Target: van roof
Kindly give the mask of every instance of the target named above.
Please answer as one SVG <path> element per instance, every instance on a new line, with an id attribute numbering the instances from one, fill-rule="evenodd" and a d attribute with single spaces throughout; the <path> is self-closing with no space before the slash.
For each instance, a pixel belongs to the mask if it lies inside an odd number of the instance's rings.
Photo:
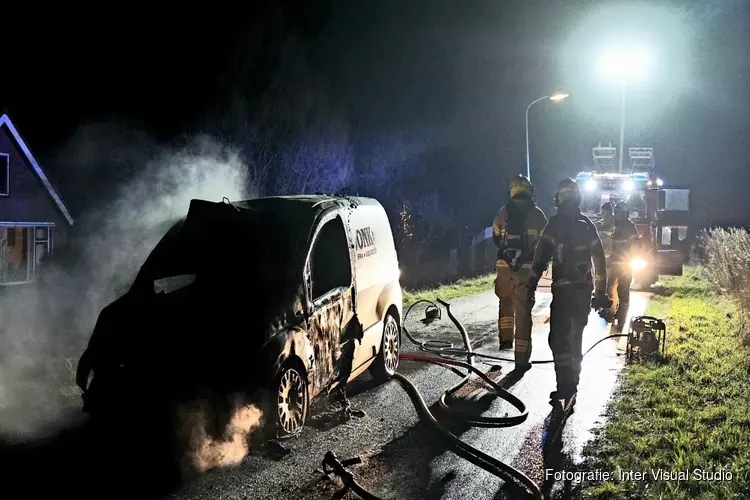
<path id="1" fill-rule="evenodd" d="M 189 211 L 187 215 L 187 220 L 200 218 L 204 215 L 217 214 L 216 210 L 232 210 L 232 207 L 241 211 L 263 217 L 272 217 L 278 220 L 284 226 L 276 229 L 285 233 L 293 246 L 301 249 L 305 246 L 316 217 L 320 212 L 337 206 L 341 208 L 380 205 L 375 199 L 362 197 L 323 195 L 310 195 L 273 196 L 247 200 L 233 201 L 229 204 L 221 202 L 213 202 L 197 199 L 191 200 Z"/>
<path id="2" fill-rule="evenodd" d="M 232 202 L 233 205 L 259 213 L 274 213 L 287 219 L 302 219 L 311 223 L 318 212 L 322 209 L 326 209 L 336 204 L 338 197 L 325 196 L 319 195 L 301 195 L 297 196 L 275 196 Z"/>

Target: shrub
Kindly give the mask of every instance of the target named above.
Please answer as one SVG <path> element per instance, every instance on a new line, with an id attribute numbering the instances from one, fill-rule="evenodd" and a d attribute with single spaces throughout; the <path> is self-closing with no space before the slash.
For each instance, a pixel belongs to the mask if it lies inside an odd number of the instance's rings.
<path id="1" fill-rule="evenodd" d="M 735 228 L 726 229 L 715 228 L 704 232 L 700 235 L 700 241 L 703 248 L 704 272 L 710 284 L 718 291 L 727 294 L 739 307 L 741 324 L 744 332 L 745 320 L 750 309 L 750 245 L 750 234 L 747 230 Z"/>

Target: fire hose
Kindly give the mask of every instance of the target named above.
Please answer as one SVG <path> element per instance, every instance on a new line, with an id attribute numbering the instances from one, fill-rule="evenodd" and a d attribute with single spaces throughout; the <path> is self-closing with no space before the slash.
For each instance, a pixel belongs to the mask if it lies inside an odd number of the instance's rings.
<path id="1" fill-rule="evenodd" d="M 515 426 L 524 422 L 528 416 L 528 410 L 521 400 L 495 382 L 474 366 L 474 359 L 478 357 L 515 363 L 514 359 L 503 358 L 474 352 L 468 334 L 463 326 L 450 310 L 450 304 L 438 298 L 437 302 L 444 306 L 449 317 L 461 334 L 465 348 L 456 348 L 451 342 L 433 340 L 419 341 L 412 337 L 405 326 L 409 314 L 415 305 L 422 303 L 429 303 L 424 321 L 426 324 L 440 317 L 440 310 L 434 302 L 427 300 L 420 300 L 414 303 L 407 309 L 402 322 L 402 331 L 410 341 L 422 350 L 437 355 L 431 356 L 406 353 L 400 355 L 401 359 L 428 363 L 448 367 L 454 366 L 467 369 L 468 373 L 455 385 L 443 392 L 439 400 L 440 408 L 454 417 L 471 426 L 499 428 Z M 513 478 L 527 489 L 535 499 L 543 500 L 544 496 L 538 485 L 523 472 L 485 453 L 463 441 L 438 422 L 428 407 L 417 388 L 405 377 L 396 371 L 393 376 L 405 389 L 421 417 L 432 425 L 446 441 L 453 452 L 462 458 L 504 480 Z M 506 401 L 519 411 L 515 416 L 488 417 L 452 410 L 445 401 L 457 392 L 470 381 L 472 373 L 477 375 L 486 384 L 491 387 L 498 397 Z M 358 484 L 346 467 L 349 461 L 340 462 L 333 452 L 328 452 L 323 462 L 324 472 L 332 472 L 339 476 L 346 487 L 351 489 L 365 500 L 381 500 Z M 583 355 L 584 356 L 602 342 L 608 339 L 628 336 L 624 334 L 615 334 L 604 337 L 591 346 Z M 531 361 L 531 364 L 553 363 L 554 360 Z M 456 360 L 455 356 L 466 356 L 467 362 Z"/>

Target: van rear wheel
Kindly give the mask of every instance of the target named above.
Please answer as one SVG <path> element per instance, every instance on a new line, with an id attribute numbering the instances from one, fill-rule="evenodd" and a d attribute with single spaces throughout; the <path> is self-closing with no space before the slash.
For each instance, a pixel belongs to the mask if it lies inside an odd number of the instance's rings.
<path id="1" fill-rule="evenodd" d="M 387 313 L 384 322 L 384 328 L 381 343 L 381 350 L 370 368 L 370 371 L 373 377 L 379 380 L 388 380 L 395 374 L 398 368 L 400 357 L 400 343 L 401 333 L 399 323 L 391 313 Z"/>

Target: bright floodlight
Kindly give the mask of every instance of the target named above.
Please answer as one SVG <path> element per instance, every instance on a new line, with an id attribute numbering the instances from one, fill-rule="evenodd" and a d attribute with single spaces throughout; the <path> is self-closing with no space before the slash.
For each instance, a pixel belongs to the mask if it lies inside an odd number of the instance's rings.
<path id="1" fill-rule="evenodd" d="M 622 78 L 639 78 L 645 76 L 648 71 L 651 64 L 651 57 L 649 53 L 641 49 L 629 48 L 631 49 L 621 49 L 609 51 L 603 55 L 602 64 L 602 68 L 605 75 L 609 77 Z"/>
<path id="2" fill-rule="evenodd" d="M 592 192 L 596 190 L 596 184 L 595 180 L 591 179 L 587 180 L 584 186 L 584 189 L 589 192 Z"/>
<path id="3" fill-rule="evenodd" d="M 550 96 L 550 100 L 555 101 L 561 101 L 569 97 L 569 94 L 559 93 L 557 93 Z"/>
<path id="4" fill-rule="evenodd" d="M 623 186 L 624 190 L 629 192 L 633 190 L 635 186 L 634 185 L 633 181 L 630 180 L 626 180 Z"/>
<path id="5" fill-rule="evenodd" d="M 644 269 L 647 265 L 646 261 L 639 257 L 634 257 L 631 261 L 631 269 L 634 271 L 639 271 Z"/>

